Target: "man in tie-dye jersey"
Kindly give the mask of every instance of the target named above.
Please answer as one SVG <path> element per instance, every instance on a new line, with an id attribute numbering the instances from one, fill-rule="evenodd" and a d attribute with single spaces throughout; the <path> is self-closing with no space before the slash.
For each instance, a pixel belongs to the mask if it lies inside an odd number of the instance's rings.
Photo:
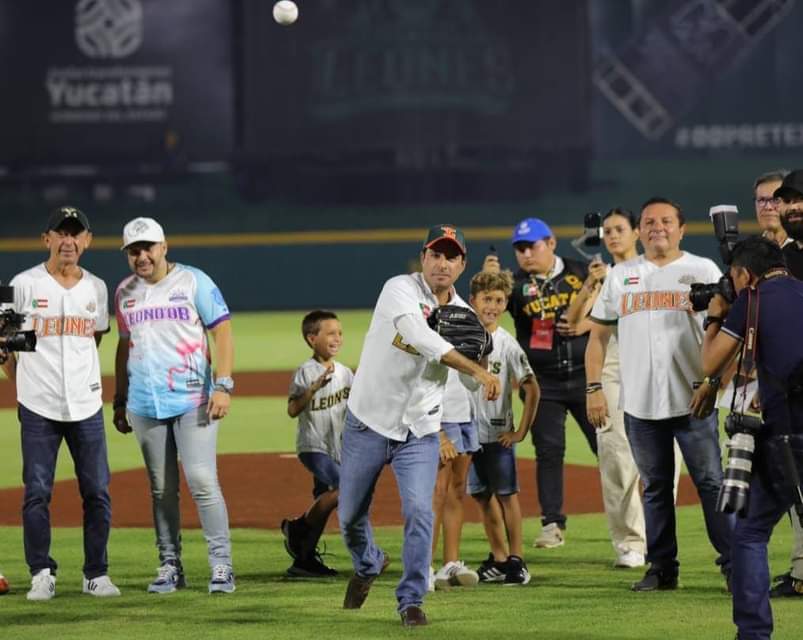
<path id="1" fill-rule="evenodd" d="M 118 286 L 114 302 L 120 338 L 116 355 L 116 393 L 114 401 L 114 425 L 122 433 L 134 432 L 142 450 L 150 481 L 160 566 L 155 579 L 148 587 L 150 593 L 171 593 L 186 585 L 181 560 L 178 457 L 181 462 L 207 541 L 211 577 L 208 587 L 210 593 L 230 593 L 235 590 L 228 517 L 217 475 L 216 452 L 218 421 L 227 415 L 232 391 L 233 343 L 229 310 L 221 293 L 212 280 L 199 269 L 167 261 L 167 245 L 162 227 L 152 218 L 135 218 L 124 227 L 122 248 L 133 273 Z M 215 352 L 213 377 L 207 331 L 213 335 Z"/>

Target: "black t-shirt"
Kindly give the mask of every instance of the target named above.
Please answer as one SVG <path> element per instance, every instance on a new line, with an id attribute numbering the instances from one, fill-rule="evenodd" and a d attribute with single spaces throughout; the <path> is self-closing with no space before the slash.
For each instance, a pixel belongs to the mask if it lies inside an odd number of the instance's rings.
<path id="1" fill-rule="evenodd" d="M 793 276 L 799 280 L 803 280 L 803 250 L 799 247 L 797 242 L 794 241 L 787 244 L 783 249 L 783 254 L 789 270 Z"/>
<path id="2" fill-rule="evenodd" d="M 789 422 L 785 387 L 787 379 L 803 361 L 803 343 L 800 326 L 803 315 L 803 282 L 790 277 L 782 276 L 760 282 L 758 286 L 759 296 L 759 312 L 756 351 L 759 392 L 764 422 L 770 433 L 778 434 L 787 432 L 783 426 Z M 744 289 L 737 298 L 727 316 L 722 330 L 743 341 L 745 335 L 748 298 L 748 290 Z M 803 402 L 792 402 L 791 433 L 803 433 Z"/>
<path id="3" fill-rule="evenodd" d="M 520 270 L 514 275 L 514 287 L 508 303 L 508 310 L 514 319 L 517 340 L 525 352 L 534 371 L 544 396 L 561 396 L 585 388 L 584 358 L 587 341 L 587 335 L 569 338 L 559 335 L 554 329 L 554 324 L 567 309 L 580 290 L 588 274 L 587 266 L 582 262 L 563 258 L 563 269 L 547 280 Z M 551 348 L 544 332 L 534 338 L 533 333 L 548 326 L 552 324 Z"/>

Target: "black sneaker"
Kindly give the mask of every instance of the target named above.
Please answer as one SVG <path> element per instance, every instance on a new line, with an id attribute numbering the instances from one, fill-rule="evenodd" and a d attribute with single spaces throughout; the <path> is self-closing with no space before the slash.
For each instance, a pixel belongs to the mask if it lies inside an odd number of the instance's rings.
<path id="1" fill-rule="evenodd" d="M 291 577 L 308 577 L 312 578 L 323 577 L 333 577 L 338 575 L 337 571 L 325 565 L 322 561 L 320 555 L 316 553 L 310 557 L 305 559 L 296 559 L 287 571 L 287 575 Z"/>
<path id="2" fill-rule="evenodd" d="M 504 581 L 504 586 L 519 585 L 525 585 L 530 582 L 531 576 L 523 559 L 517 556 L 509 556 L 506 562 L 506 575 Z"/>
<path id="3" fill-rule="evenodd" d="M 499 562 L 495 561 L 493 554 L 489 553 L 488 558 L 484 561 L 481 564 L 477 571 L 480 582 L 493 583 L 500 583 L 505 581 L 506 575 L 506 563 Z"/>
<path id="4" fill-rule="evenodd" d="M 774 584 L 770 591 L 770 598 L 791 597 L 803 597 L 803 580 L 799 580 L 791 576 L 791 572 L 774 577 Z"/>
<path id="5" fill-rule="evenodd" d="M 660 569 L 650 567 L 645 574 L 644 578 L 640 581 L 635 583 L 631 586 L 631 590 L 637 592 L 644 592 L 660 590 L 673 590 L 678 588 L 678 575 L 673 573 L 668 573 Z"/>
<path id="6" fill-rule="evenodd" d="M 283 519 L 281 525 L 281 529 L 284 539 L 284 546 L 289 555 L 295 560 L 304 557 L 305 542 L 308 531 L 308 527 L 302 517 L 291 520 Z"/>

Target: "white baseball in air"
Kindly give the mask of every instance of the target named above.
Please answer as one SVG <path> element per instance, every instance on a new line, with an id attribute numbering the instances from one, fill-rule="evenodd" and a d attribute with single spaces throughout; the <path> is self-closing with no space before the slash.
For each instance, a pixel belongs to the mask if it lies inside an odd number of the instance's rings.
<path id="1" fill-rule="evenodd" d="M 297 5 L 291 0 L 280 0 L 273 6 L 273 16 L 275 21 L 279 24 L 285 26 L 291 25 L 298 19 L 299 12 Z"/>

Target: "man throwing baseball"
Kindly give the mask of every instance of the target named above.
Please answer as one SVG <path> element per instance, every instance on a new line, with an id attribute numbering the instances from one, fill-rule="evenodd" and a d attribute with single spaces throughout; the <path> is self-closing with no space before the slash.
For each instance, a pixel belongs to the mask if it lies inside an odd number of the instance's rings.
<path id="1" fill-rule="evenodd" d="M 356 609 L 363 605 L 373 581 L 388 566 L 389 558 L 374 542 L 368 514 L 375 484 L 385 464 L 394 470 L 401 498 L 404 521 L 403 574 L 396 590 L 399 614 L 405 627 L 428 624 L 422 607 L 431 559 L 432 521 L 432 500 L 439 459 L 439 436 L 443 394 L 449 366 L 461 372 L 464 383 L 472 388 L 484 387 L 486 399 L 495 400 L 499 393 L 500 382 L 476 361 L 470 360 L 427 325 L 426 317 L 444 304 L 468 307 L 452 287 L 466 266 L 466 250 L 463 232 L 450 225 L 437 225 L 430 230 L 421 253 L 422 272 L 397 276 L 386 282 L 377 301 L 348 402 L 342 450 L 339 515 L 344 540 L 351 553 L 355 572 L 347 589 L 343 608 Z"/>
<path id="2" fill-rule="evenodd" d="M 211 577 L 208 587 L 210 593 L 231 593 L 235 590 L 227 509 L 217 477 L 216 456 L 218 421 L 227 415 L 232 391 L 233 343 L 229 311 L 221 293 L 210 278 L 199 269 L 167 261 L 167 245 L 162 227 L 152 218 L 135 218 L 124 227 L 123 248 L 133 273 L 117 289 L 115 303 L 119 335 L 116 357 L 116 392 L 114 402 L 114 425 L 122 433 L 135 432 L 149 475 L 160 564 L 155 580 L 147 587 L 150 593 L 170 593 L 186 585 L 181 560 L 178 457 L 181 462 L 207 541 Z M 212 378 L 207 331 L 214 337 L 216 378 Z"/>
<path id="3" fill-rule="evenodd" d="M 57 563 L 50 555 L 51 531 L 49 510 L 59 447 L 65 439 L 73 459 L 84 510 L 84 567 L 83 592 L 95 596 L 119 596 L 120 592 L 108 577 L 107 547 L 111 518 L 111 507 L 108 489 L 109 471 L 102 408 L 100 367 L 97 346 L 108 327 L 108 295 L 106 286 L 101 280 L 79 265 L 79 259 L 91 243 L 92 237 L 88 220 L 84 213 L 74 207 L 59 207 L 49 218 L 43 240 L 49 252 L 47 261 L 16 275 L 10 283 L 15 291 L 14 311 L 27 315 L 28 327 L 37 334 L 37 350 L 10 356 L 3 366 L 8 377 L 16 382 L 22 445 L 24 493 L 23 524 L 25 555 L 33 578 L 27 600 L 45 601 L 55 597 Z"/>

